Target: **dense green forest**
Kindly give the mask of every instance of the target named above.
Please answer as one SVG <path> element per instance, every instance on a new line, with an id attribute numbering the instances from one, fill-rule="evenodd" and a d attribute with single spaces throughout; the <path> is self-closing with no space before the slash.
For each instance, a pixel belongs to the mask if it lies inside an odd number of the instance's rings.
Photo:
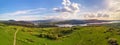
<path id="1" fill-rule="evenodd" d="M 11 25 L 0 23 L 0 45 L 13 45 L 14 35 L 15 31 L 18 30 L 19 30 L 17 34 L 16 45 L 120 45 L 120 25 L 119 23 L 113 24 L 97 25 L 85 26 L 83 27 L 77 26 L 69 28 L 71 27 L 41 27 L 43 28 L 31 27 L 21 26 L 15 25 Z"/>

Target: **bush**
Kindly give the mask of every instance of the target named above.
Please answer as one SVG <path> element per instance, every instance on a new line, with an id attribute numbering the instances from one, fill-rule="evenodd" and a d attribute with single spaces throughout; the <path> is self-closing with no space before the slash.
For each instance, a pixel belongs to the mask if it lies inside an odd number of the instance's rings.
<path id="1" fill-rule="evenodd" d="M 114 38 L 109 38 L 108 41 L 109 44 L 112 45 L 118 45 L 117 40 Z"/>
<path id="2" fill-rule="evenodd" d="M 69 28 L 54 28 L 47 30 L 43 31 L 42 30 L 38 36 L 39 37 L 45 38 L 53 40 L 56 40 L 63 37 L 69 37 L 69 33 L 70 34 L 74 31 Z"/>
<path id="3" fill-rule="evenodd" d="M 68 34 L 72 33 L 73 30 L 62 30 L 61 33 L 65 35 Z"/>
<path id="4" fill-rule="evenodd" d="M 52 34 L 51 35 L 47 35 L 47 38 L 54 40 L 57 40 L 58 39 L 58 35 Z"/>
<path id="5" fill-rule="evenodd" d="M 25 39 L 30 42 L 35 42 L 31 39 Z"/>
<path id="6" fill-rule="evenodd" d="M 46 38 L 53 40 L 54 40 L 58 39 L 58 35 L 56 34 L 40 34 L 39 37 Z"/>

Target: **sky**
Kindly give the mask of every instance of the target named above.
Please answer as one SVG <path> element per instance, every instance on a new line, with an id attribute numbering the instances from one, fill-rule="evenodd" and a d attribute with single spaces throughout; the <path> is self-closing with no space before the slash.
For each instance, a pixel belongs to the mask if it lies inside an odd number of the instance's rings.
<path id="1" fill-rule="evenodd" d="M 120 20 L 120 7 L 119 3 L 120 5 L 120 0 L 0 0 L 0 20 L 40 20 L 55 19 L 61 19 L 65 20 L 76 19 L 92 19 L 107 20 Z"/>

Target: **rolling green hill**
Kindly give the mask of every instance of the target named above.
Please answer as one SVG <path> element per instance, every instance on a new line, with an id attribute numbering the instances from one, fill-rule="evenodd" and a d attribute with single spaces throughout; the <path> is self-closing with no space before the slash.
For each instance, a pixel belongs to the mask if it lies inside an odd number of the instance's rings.
<path id="1" fill-rule="evenodd" d="M 17 34 L 17 38 L 16 41 L 17 39 L 16 45 L 109 45 L 118 44 L 120 45 L 120 25 L 116 24 L 103 25 L 99 25 L 95 26 L 97 25 L 83 27 L 79 27 L 65 28 L 56 27 L 42 28 L 33 28 L 21 26 L 18 26 L 8 25 L 0 23 L 0 45 L 13 45 L 14 34 L 16 30 L 19 30 Z"/>

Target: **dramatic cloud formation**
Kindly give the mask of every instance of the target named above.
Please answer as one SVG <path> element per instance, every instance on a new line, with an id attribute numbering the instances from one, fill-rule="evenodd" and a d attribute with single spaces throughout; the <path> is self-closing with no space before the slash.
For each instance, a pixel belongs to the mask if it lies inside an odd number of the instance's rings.
<path id="1" fill-rule="evenodd" d="M 51 19 L 64 19 L 64 20 L 68 19 L 66 20 L 71 19 L 78 19 L 78 12 L 80 12 L 80 7 L 81 5 L 77 3 L 72 2 L 69 0 L 63 0 L 62 4 L 63 6 L 64 7 L 54 8 L 53 7 L 53 11 L 57 12 L 59 14 L 52 16 L 53 15 L 49 16 L 48 16 L 44 18 Z M 79 16 L 79 18 L 80 18 L 80 17 Z"/>
<path id="2" fill-rule="evenodd" d="M 5 20 L 9 19 L 24 20 L 34 20 L 49 19 L 60 19 L 64 20 L 77 19 L 92 19 L 107 20 L 120 20 L 120 0 L 98 0 L 102 2 L 97 3 L 96 1 L 99 1 L 97 0 L 92 0 L 89 2 L 87 2 L 83 4 L 80 2 L 81 3 L 73 2 L 71 1 L 73 0 L 62 0 L 64 1 L 60 3 L 62 4 L 58 6 L 60 7 L 58 7 L 52 8 L 54 7 L 48 8 L 41 8 L 26 10 L 21 10 L 13 12 L 5 13 L 0 14 L 0 19 L 7 19 Z M 78 0 L 81 1 L 86 1 L 84 0 Z M 97 4 L 94 4 L 95 2 Z M 93 1 L 94 3 L 92 3 Z"/>
<path id="3" fill-rule="evenodd" d="M 59 12 L 65 12 L 72 13 L 76 13 L 80 11 L 80 7 L 79 9 L 80 5 L 81 4 L 75 3 L 70 2 L 70 0 L 63 0 L 62 5 L 64 6 L 61 8 L 53 8 L 54 11 Z"/>
<path id="4" fill-rule="evenodd" d="M 101 10 L 99 10 L 95 12 L 89 13 L 91 12 L 84 14 L 85 19 L 86 18 L 89 19 L 93 19 L 93 18 L 97 19 L 108 20 L 120 20 L 119 16 L 120 18 L 120 10 L 119 12 L 120 8 L 120 5 L 119 7 L 120 1 L 120 0 L 105 0 L 105 4 L 106 8 Z"/>
<path id="5" fill-rule="evenodd" d="M 119 19 L 120 21 L 120 0 L 106 0 L 109 2 L 108 5 L 108 10 L 111 15 L 112 18 L 113 16 L 113 19 Z"/>
<path id="6" fill-rule="evenodd" d="M 64 7 L 57 8 L 53 8 L 54 11 L 59 12 L 61 12 L 57 15 L 53 16 L 47 16 L 48 20 L 49 18 L 62 19 L 104 19 L 102 20 L 110 18 L 109 17 L 109 13 L 108 15 L 106 11 L 105 13 L 106 8 L 105 10 L 100 10 L 99 12 L 99 10 L 95 12 L 83 12 L 85 13 L 81 12 L 80 13 L 80 8 L 84 6 L 83 5 L 76 3 L 72 2 L 69 0 L 63 0 L 62 4 L 63 6 Z M 108 7 L 108 6 L 107 5 L 107 7 Z"/>
<path id="7" fill-rule="evenodd" d="M 105 5 L 107 7 L 101 10 L 99 10 L 95 12 L 85 12 L 82 14 L 80 15 L 83 15 L 84 19 L 94 19 L 107 20 L 120 20 L 120 8 L 119 3 L 120 5 L 120 0 L 105 0 L 104 6 Z"/>

